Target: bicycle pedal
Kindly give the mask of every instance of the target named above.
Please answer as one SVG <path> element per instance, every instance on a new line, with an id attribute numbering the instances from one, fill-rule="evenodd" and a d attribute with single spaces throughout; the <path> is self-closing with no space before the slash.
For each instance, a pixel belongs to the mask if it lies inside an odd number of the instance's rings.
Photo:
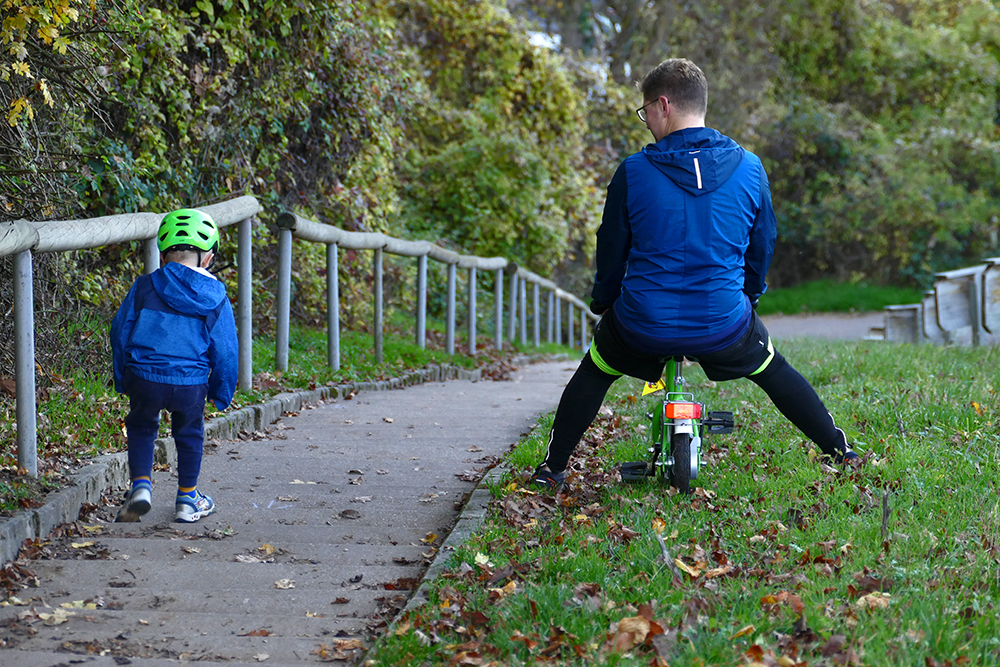
<path id="1" fill-rule="evenodd" d="M 620 474 L 623 481 L 642 481 L 652 476 L 651 467 L 646 461 L 634 461 L 630 462 L 622 463 L 620 467 Z"/>
<path id="2" fill-rule="evenodd" d="M 724 434 L 733 432 L 734 428 L 734 416 L 732 412 L 714 411 L 716 412 L 708 412 L 707 418 L 703 420 L 702 425 L 706 433 L 715 434 Z"/>

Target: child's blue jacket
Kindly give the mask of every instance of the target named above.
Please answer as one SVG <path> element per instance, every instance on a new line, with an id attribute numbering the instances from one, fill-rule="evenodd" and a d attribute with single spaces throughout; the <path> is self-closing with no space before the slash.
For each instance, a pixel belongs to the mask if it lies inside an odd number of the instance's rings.
<path id="1" fill-rule="evenodd" d="M 221 410 L 228 406 L 234 394 L 238 375 L 238 342 L 232 307 L 227 297 L 225 285 L 209 274 L 172 261 L 151 274 L 138 277 L 110 325 L 115 390 L 124 394 L 123 372 L 127 367 L 137 376 L 153 382 L 178 385 L 208 384 L 208 398 Z"/>
<path id="2" fill-rule="evenodd" d="M 597 272 L 593 294 L 594 301 L 612 308 L 636 348 L 659 354 L 704 353 L 721 350 L 737 341 L 746 328 L 752 302 L 762 295 L 776 237 L 776 225 L 767 176 L 759 158 L 716 130 L 701 127 L 675 131 L 623 161 L 609 185 L 603 220 L 597 236 Z"/>

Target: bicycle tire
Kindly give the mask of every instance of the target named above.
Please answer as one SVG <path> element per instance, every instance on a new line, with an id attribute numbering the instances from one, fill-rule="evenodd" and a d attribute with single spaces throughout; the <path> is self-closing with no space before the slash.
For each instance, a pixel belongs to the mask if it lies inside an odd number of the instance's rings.
<path id="1" fill-rule="evenodd" d="M 687 433 L 674 433 L 671 439 L 671 453 L 673 460 L 673 465 L 671 466 L 669 483 L 684 494 L 691 494 L 690 482 L 692 477 L 691 456 L 691 435 Z"/>

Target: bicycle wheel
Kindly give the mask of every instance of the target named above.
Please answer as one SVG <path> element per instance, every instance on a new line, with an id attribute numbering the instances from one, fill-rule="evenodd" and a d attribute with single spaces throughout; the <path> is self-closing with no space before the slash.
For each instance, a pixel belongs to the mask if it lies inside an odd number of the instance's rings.
<path id="1" fill-rule="evenodd" d="M 671 453 L 673 460 L 673 464 L 671 468 L 669 483 L 682 493 L 691 494 L 690 482 L 692 478 L 691 435 L 687 433 L 675 433 L 671 439 Z"/>

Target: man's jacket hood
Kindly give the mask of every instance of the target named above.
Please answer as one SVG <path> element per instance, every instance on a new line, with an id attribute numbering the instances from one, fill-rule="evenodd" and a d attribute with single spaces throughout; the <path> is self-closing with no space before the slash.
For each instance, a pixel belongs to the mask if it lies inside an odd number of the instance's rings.
<path id="1" fill-rule="evenodd" d="M 643 151 L 651 164 L 689 194 L 699 196 L 716 190 L 727 182 L 743 161 L 745 150 L 734 141 L 714 129 L 704 128 L 690 128 L 669 134 L 656 143 L 647 145 Z"/>

